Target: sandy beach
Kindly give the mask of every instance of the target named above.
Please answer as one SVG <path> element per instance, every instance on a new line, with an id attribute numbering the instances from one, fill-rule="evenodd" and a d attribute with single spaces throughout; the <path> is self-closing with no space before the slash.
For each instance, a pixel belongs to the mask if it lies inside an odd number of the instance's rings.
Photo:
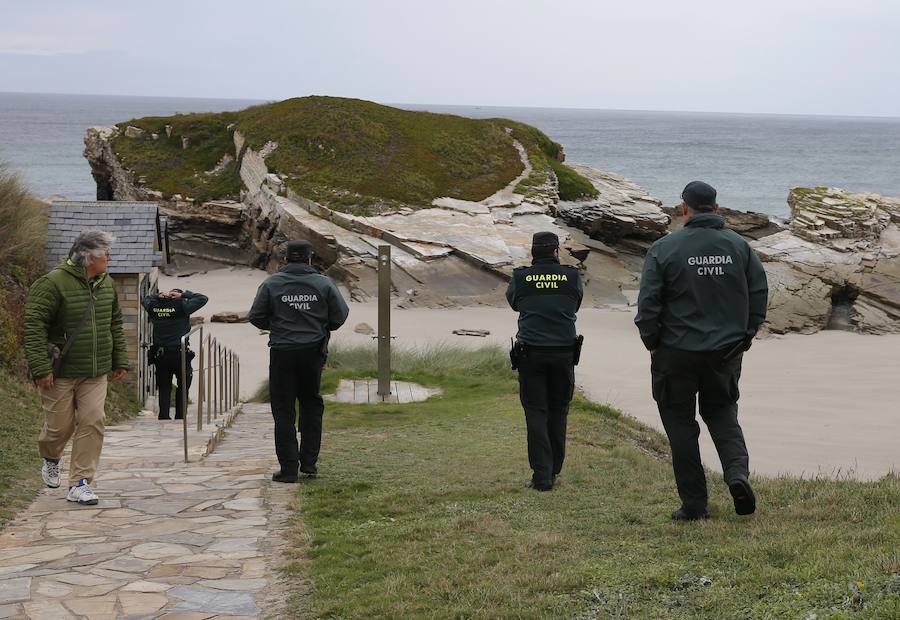
<path id="1" fill-rule="evenodd" d="M 900 469 L 900 379 L 900 335 L 870 336 L 831 331 L 808 336 L 792 335 L 758 340 L 745 356 L 741 384 L 740 417 L 749 447 L 751 470 L 766 476 L 846 476 L 871 480 Z M 590 399 L 609 403 L 652 427 L 663 430 L 650 392 L 649 355 L 640 343 L 630 310 L 583 309 L 578 316 L 578 329 L 586 338 L 585 350 L 576 372 L 578 384 Z M 453 309 L 394 309 L 391 319 L 396 346 L 419 347 L 442 342 L 474 347 L 489 343 L 506 345 L 516 329 L 516 315 L 509 309 L 482 306 Z M 230 268 L 184 277 L 160 276 L 160 290 L 176 287 L 202 292 L 210 296 L 210 303 L 197 314 L 209 318 L 214 312 L 247 310 L 266 272 L 245 268 Z M 205 331 L 239 353 L 242 361 L 242 397 L 250 396 L 267 376 L 268 361 L 267 336 L 249 324 L 206 323 Z M 352 303 L 349 322 L 334 335 L 334 343 L 372 343 L 372 337 L 352 332 L 354 326 L 362 322 L 377 326 L 377 309 L 374 303 Z M 712 443 L 701 423 L 703 460 L 712 469 L 721 469 Z M 490 330 L 487 338 L 453 335 L 451 330 L 461 328 Z"/>

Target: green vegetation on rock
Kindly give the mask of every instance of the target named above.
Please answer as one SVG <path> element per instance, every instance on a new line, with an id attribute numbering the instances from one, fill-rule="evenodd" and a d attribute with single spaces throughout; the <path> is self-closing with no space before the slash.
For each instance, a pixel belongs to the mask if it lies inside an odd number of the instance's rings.
<path id="1" fill-rule="evenodd" d="M 517 185 L 516 192 L 523 194 L 527 197 L 534 188 L 545 185 L 549 180 L 551 170 L 557 178 L 559 198 L 568 201 L 583 200 L 597 197 L 599 193 L 590 181 L 568 166 L 559 161 L 563 147 L 535 128 L 526 124 L 504 119 L 491 119 L 499 125 L 510 128 L 513 136 L 525 146 L 533 169 L 531 175 Z"/>
<path id="2" fill-rule="evenodd" d="M 517 382 L 501 349 L 486 349 L 471 353 L 454 350 L 396 354 L 397 378 L 444 388 L 443 396 L 407 406 L 328 404 L 319 479 L 302 481 L 293 531 L 294 559 L 288 570 L 298 584 L 290 615 L 305 618 L 437 617 L 446 618 L 616 618 L 720 619 L 727 618 L 900 618 L 900 480 L 893 476 L 867 483 L 844 480 L 756 479 L 760 510 L 752 517 L 737 517 L 720 474 L 709 474 L 713 520 L 696 523 L 672 523 L 667 516 L 678 503 L 665 438 L 628 417 L 577 396 L 570 411 L 567 461 L 558 487 L 548 494 L 523 488 L 528 475 L 524 420 L 519 403 Z M 335 349 L 331 354 L 325 381 L 332 390 L 340 377 L 375 376 L 374 349 Z"/>
<path id="3" fill-rule="evenodd" d="M 242 185 L 234 161 L 217 174 L 208 174 L 226 154 L 234 157 L 234 145 L 232 131 L 227 128 L 235 119 L 235 113 L 226 113 L 202 113 L 161 117 L 147 117 L 119 124 L 120 134 L 113 140 L 113 149 L 123 166 L 134 172 L 135 180 L 143 177 L 146 186 L 160 191 L 167 197 L 177 194 L 199 201 L 214 199 L 237 198 Z M 139 138 L 125 137 L 125 131 L 129 125 L 145 131 Z M 182 136 L 189 138 L 188 148 L 182 148 Z M 171 137 L 166 132 L 166 125 L 171 126 Z"/>
<path id="4" fill-rule="evenodd" d="M 313 96 L 256 106 L 238 112 L 149 117 L 119 124 L 120 133 L 114 140 L 114 149 L 124 166 L 168 197 L 176 193 L 197 200 L 237 196 L 241 187 L 234 162 L 218 174 L 208 174 L 226 154 L 234 156 L 233 131 L 238 130 L 256 152 L 271 141 L 279 145 L 265 160 L 269 170 L 285 177 L 287 185 L 297 193 L 342 210 L 365 212 L 402 205 L 421 207 L 442 196 L 478 201 L 507 186 L 524 168 L 506 127 L 511 127 L 513 136 L 521 140 L 545 176 L 560 147 L 540 131 L 524 124 L 501 120 L 476 120 L 453 115 L 408 111 L 355 99 Z M 140 137 L 130 138 L 123 135 L 129 125 L 145 130 Z M 189 139 L 189 147 L 182 150 L 182 135 Z M 572 184 L 564 171 L 566 192 Z M 171 137 L 166 136 L 165 125 L 172 126 Z"/>
<path id="5" fill-rule="evenodd" d="M 595 186 L 587 179 L 570 167 L 555 161 L 551 161 L 550 163 L 557 177 L 559 185 L 558 189 L 561 200 L 571 201 L 584 200 L 598 197 L 599 193 Z"/>

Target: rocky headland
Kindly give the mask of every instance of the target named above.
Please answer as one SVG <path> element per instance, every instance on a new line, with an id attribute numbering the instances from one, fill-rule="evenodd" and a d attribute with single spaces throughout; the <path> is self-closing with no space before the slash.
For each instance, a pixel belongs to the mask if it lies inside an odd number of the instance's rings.
<path id="1" fill-rule="evenodd" d="M 320 268 L 346 285 L 355 300 L 375 296 L 378 245 L 391 245 L 393 286 L 402 307 L 503 303 L 503 290 L 514 266 L 527 263 L 531 234 L 551 229 L 564 239 L 561 260 L 583 268 L 587 305 L 624 307 L 636 299 L 643 256 L 652 242 L 684 224 L 679 213 L 620 175 L 565 162 L 563 148 L 533 127 L 502 119 L 481 120 L 400 110 L 357 100 L 311 97 L 254 107 L 242 112 L 138 119 L 115 126 L 88 129 L 84 150 L 97 184 L 98 199 L 158 201 L 166 217 L 177 264 L 182 270 L 225 264 L 242 264 L 274 269 L 281 242 L 300 236 L 313 242 Z M 771 283 L 768 331 L 778 333 L 838 328 L 873 333 L 900 331 L 900 200 L 827 188 L 795 188 L 788 199 L 793 213 L 788 230 L 761 214 L 722 209 L 729 227 L 751 240 L 765 265 Z"/>

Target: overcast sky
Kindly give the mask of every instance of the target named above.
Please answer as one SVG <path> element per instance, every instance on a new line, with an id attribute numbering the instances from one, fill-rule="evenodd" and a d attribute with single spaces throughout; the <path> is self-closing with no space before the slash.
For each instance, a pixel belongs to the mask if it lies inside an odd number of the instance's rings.
<path id="1" fill-rule="evenodd" d="M 3 1 L 0 10 L 0 91 L 211 97 L 273 100 L 315 94 L 355 97 L 387 103 L 405 103 L 900 116 L 900 3 L 896 0 L 753 0 L 749 2 L 646 0 L 607 2 L 596 0 L 255 0 L 154 0 L 150 2 L 74 0 Z"/>

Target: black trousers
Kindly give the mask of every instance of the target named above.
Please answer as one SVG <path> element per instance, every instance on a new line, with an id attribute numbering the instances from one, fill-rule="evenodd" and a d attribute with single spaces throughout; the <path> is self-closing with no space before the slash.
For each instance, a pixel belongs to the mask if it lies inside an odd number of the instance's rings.
<path id="1" fill-rule="evenodd" d="M 286 350 L 270 349 L 269 385 L 271 405 L 275 428 L 275 444 L 277 457 L 283 472 L 296 474 L 300 465 L 314 467 L 320 452 L 324 403 L 319 393 L 324 360 L 320 346 L 311 347 Z M 300 441 L 298 446 L 297 433 L 299 428 L 294 424 L 297 418 L 296 407 L 298 401 L 300 406 L 299 425 Z"/>
<path id="2" fill-rule="evenodd" d="M 520 399 L 526 417 L 528 454 L 529 464 L 533 472 L 532 481 L 537 485 L 549 485 L 553 477 L 561 472 L 565 456 L 565 445 L 568 412 L 574 389 L 574 374 L 573 353 L 572 348 L 528 347 L 518 364 L 520 393 Z"/>
<path id="3" fill-rule="evenodd" d="M 155 361 L 156 371 L 156 383 L 158 391 L 159 411 L 159 418 L 169 418 L 173 379 L 177 380 L 176 397 L 176 420 L 184 417 L 182 401 L 183 387 L 181 383 L 181 356 L 179 347 L 165 348 Z M 192 373 L 191 360 L 193 356 L 193 352 L 187 352 L 187 388 L 189 389 L 192 382 Z"/>
<path id="4" fill-rule="evenodd" d="M 699 449 L 700 428 L 696 420 L 696 405 L 699 400 L 699 414 L 707 426 L 719 456 L 726 483 L 749 478 L 749 458 L 743 434 L 737 419 L 742 353 L 727 362 L 723 361 L 724 351 L 710 352 L 694 352 L 661 347 L 652 356 L 651 370 L 653 396 L 656 401 L 671 448 L 674 473 L 678 490 L 683 506 L 690 511 L 706 509 L 708 500 L 706 480 Z"/>

